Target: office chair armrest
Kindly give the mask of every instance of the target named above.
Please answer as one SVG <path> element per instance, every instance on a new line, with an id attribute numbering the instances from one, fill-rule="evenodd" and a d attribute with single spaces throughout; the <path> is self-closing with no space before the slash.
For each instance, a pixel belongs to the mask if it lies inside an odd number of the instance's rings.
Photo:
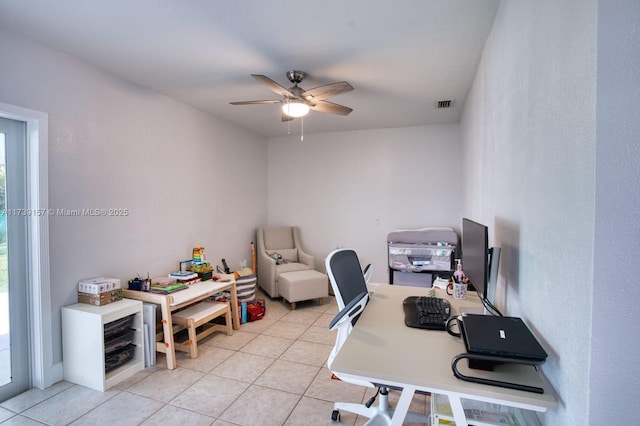
<path id="1" fill-rule="evenodd" d="M 329 325 L 329 330 L 334 330 L 338 328 L 346 322 L 351 321 L 363 311 L 369 299 L 369 294 L 365 292 L 362 292 L 340 311 L 332 320 Z"/>
<path id="2" fill-rule="evenodd" d="M 363 270 L 363 275 L 367 284 L 369 283 L 373 273 L 373 269 L 372 264 L 368 264 Z"/>

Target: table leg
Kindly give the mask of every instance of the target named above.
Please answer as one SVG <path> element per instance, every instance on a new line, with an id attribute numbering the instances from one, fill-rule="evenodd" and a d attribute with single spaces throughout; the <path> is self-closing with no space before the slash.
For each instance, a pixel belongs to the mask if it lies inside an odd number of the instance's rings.
<path id="1" fill-rule="evenodd" d="M 163 328 L 165 352 L 167 361 L 167 367 L 170 371 L 176 368 L 176 360 L 174 340 L 171 313 L 170 298 L 166 297 L 161 304 L 161 308 Z"/>
<path id="2" fill-rule="evenodd" d="M 456 425 L 464 426 L 468 426 L 468 424 L 464 411 L 462 404 L 461 399 L 458 395 L 453 395 L 449 394 L 448 396 L 449 402 Z"/>
<path id="3" fill-rule="evenodd" d="M 233 326 L 235 330 L 240 330 L 240 319 L 238 309 L 238 303 L 236 286 L 235 281 L 230 289 L 231 299 L 231 304 L 232 318 Z"/>
<path id="4" fill-rule="evenodd" d="M 415 388 L 407 386 L 403 388 L 399 399 L 394 411 L 391 424 L 393 426 L 401 426 L 404 421 L 408 411 L 415 392 Z"/>

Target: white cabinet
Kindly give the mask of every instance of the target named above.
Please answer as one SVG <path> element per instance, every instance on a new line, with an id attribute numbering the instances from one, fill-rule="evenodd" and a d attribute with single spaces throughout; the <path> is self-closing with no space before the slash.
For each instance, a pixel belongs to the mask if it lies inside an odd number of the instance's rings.
<path id="1" fill-rule="evenodd" d="M 65 380 L 101 391 L 105 390 L 144 369 L 144 360 L 142 302 L 134 300 L 124 299 L 102 306 L 97 306 L 86 304 L 76 304 L 62 308 L 63 367 Z"/>

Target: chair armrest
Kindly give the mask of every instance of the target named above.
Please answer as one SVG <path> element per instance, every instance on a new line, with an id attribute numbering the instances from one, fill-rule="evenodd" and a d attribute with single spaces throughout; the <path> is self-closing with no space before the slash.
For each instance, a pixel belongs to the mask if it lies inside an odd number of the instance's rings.
<path id="1" fill-rule="evenodd" d="M 303 251 L 302 249 L 298 248 L 298 258 L 299 262 L 304 264 L 310 267 L 310 269 L 315 269 L 315 263 L 314 256 L 311 255 Z"/>
<path id="2" fill-rule="evenodd" d="M 357 321 L 358 316 L 361 314 L 369 300 L 369 294 L 365 292 L 362 292 L 340 311 L 331 321 L 329 325 L 329 330 L 334 330 L 340 327 L 344 324 L 349 321 L 353 324 Z"/>
<path id="3" fill-rule="evenodd" d="M 257 253 L 258 270 L 257 278 L 259 286 L 265 290 L 271 297 L 275 297 L 279 296 L 275 285 L 276 275 L 276 263 L 274 259 L 266 254 L 263 250 Z"/>
<path id="4" fill-rule="evenodd" d="M 365 279 L 365 282 L 368 284 L 372 276 L 373 272 L 372 264 L 368 264 L 363 270 L 363 275 Z"/>
<path id="5" fill-rule="evenodd" d="M 315 269 L 315 261 L 313 256 L 307 253 L 302 249 L 303 245 L 301 244 L 300 233 L 300 228 L 296 226 L 292 227 L 293 239 L 293 243 L 294 247 L 298 250 L 298 262 L 306 265 L 310 267 L 311 270 Z"/>

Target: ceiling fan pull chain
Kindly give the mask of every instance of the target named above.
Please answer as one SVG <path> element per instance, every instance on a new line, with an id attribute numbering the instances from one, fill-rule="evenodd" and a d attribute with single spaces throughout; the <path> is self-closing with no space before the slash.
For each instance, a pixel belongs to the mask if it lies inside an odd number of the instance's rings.
<path id="1" fill-rule="evenodd" d="M 303 136 L 304 128 L 304 117 L 301 117 L 301 142 L 304 141 L 304 134 Z"/>

